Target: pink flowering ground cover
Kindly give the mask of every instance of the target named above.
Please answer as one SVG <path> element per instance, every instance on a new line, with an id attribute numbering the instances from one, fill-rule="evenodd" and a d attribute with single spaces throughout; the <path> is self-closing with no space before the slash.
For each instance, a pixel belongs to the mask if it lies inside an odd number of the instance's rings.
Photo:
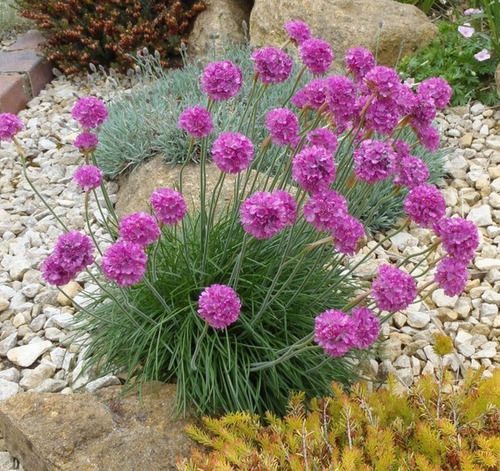
<path id="1" fill-rule="evenodd" d="M 83 131 L 74 142 L 82 155 L 82 164 L 75 172 L 74 183 L 81 188 L 86 202 L 101 192 L 110 215 L 104 223 L 109 232 L 109 246 L 102 251 L 89 224 L 89 234 L 75 231 L 63 234 L 41 267 L 45 281 L 59 287 L 78 276 L 90 276 L 102 289 L 91 310 L 83 307 L 78 316 L 77 332 L 91 336 L 86 359 L 102 373 L 131 372 L 141 381 L 156 379 L 177 382 L 179 412 L 193 407 L 199 413 L 239 410 L 283 412 L 290 389 L 300 389 L 310 396 L 329 394 L 332 379 L 347 385 L 356 380 L 358 363 L 373 356 L 382 323 L 438 286 L 450 295 L 461 293 L 469 276 L 467 270 L 478 244 L 477 228 L 461 218 L 447 218 L 445 201 L 438 188 L 429 182 L 429 168 L 414 153 L 415 144 L 434 151 L 440 138 L 432 124 L 436 111 L 448 104 L 452 91 L 443 79 L 429 78 L 414 89 L 401 83 L 395 70 L 376 64 L 371 52 L 355 47 L 345 55 L 346 74 L 335 75 L 330 69 L 334 57 L 329 44 L 313 36 L 306 24 L 297 20 L 285 24 L 292 45 L 297 48 L 301 62 L 298 77 L 292 77 L 293 59 L 285 50 L 267 46 L 251 53 L 253 76 L 245 77 L 240 65 L 227 60 L 207 64 L 198 82 L 205 96 L 205 102 L 184 108 L 177 117 L 178 130 L 189 146 L 176 188 L 157 188 L 150 197 L 148 210 L 117 218 L 107 196 L 105 181 L 94 154 L 99 145 L 97 134 L 110 113 L 103 102 L 91 96 L 76 100 L 72 115 Z M 384 264 L 366 281 L 355 277 L 353 259 L 373 236 L 365 218 L 384 204 L 383 198 L 372 205 L 368 196 L 383 183 L 392 186 L 388 198 L 403 191 L 405 220 L 390 230 L 395 234 L 411 223 L 429 229 L 433 235 L 429 250 L 392 264 Z M 199 172 L 199 209 L 189 208 L 184 198 L 182 172 L 186 165 L 196 165 Z M 291 96 L 260 114 L 256 105 L 271 88 L 290 80 L 295 82 Z M 215 111 L 241 99 L 244 80 L 252 81 L 242 114 L 232 116 L 222 133 Z M 7 113 L 0 116 L 1 139 L 12 140 L 21 149 L 16 137 L 23 124 Z M 224 181 L 232 177 L 232 201 L 218 210 Z M 207 167 L 212 161 L 220 174 L 215 187 L 207 189 Z M 425 263 L 433 276 L 425 284 L 413 266 Z M 265 139 L 256 140 L 256 129 L 265 130 Z M 381 246 L 380 242 L 366 252 L 368 256 Z M 20 153 L 26 177 L 26 162 Z"/>

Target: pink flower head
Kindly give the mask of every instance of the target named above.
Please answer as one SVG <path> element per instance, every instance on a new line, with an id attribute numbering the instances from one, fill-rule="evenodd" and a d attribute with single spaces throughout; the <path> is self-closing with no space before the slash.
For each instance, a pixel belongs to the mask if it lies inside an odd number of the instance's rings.
<path id="1" fill-rule="evenodd" d="M 232 174 L 236 174 L 247 168 L 250 164 L 254 157 L 254 147 L 250 139 L 242 134 L 229 132 L 220 135 L 214 142 L 212 148 L 212 154 L 215 164 L 221 171 Z"/>
<path id="2" fill-rule="evenodd" d="M 441 219 L 445 215 L 446 205 L 444 198 L 439 190 L 435 186 L 426 184 L 414 188 L 407 195 L 404 202 L 404 207 L 405 211 L 411 219 L 421 226 L 426 227 L 430 227 Z"/>
<path id="3" fill-rule="evenodd" d="M 380 322 L 377 316 L 370 309 L 363 307 L 358 307 L 351 310 L 351 315 L 354 322 L 354 331 L 355 335 L 353 343 L 353 347 L 360 349 L 367 349 L 376 341 L 380 332 Z"/>
<path id="4" fill-rule="evenodd" d="M 24 127 L 22 122 L 17 115 L 9 113 L 0 113 L 0 140 L 10 140 L 16 134 Z"/>
<path id="5" fill-rule="evenodd" d="M 481 62 L 486 60 L 490 59 L 491 56 L 488 50 L 486 49 L 482 49 L 481 51 L 475 54 L 474 55 L 475 59 Z"/>
<path id="6" fill-rule="evenodd" d="M 372 140 L 364 140 L 361 144 L 353 153 L 353 157 L 355 165 L 355 173 L 359 179 L 369 183 L 374 183 L 390 176 L 395 171 L 396 167 L 397 156 L 391 146 L 384 142 Z"/>
<path id="7" fill-rule="evenodd" d="M 234 290 L 229 286 L 217 284 L 212 284 L 201 293 L 198 300 L 198 304 L 199 308 L 197 312 L 209 325 L 216 329 L 222 329 L 227 327 L 238 320 L 241 310 L 241 303 L 240 299 Z"/>
<path id="8" fill-rule="evenodd" d="M 378 309 L 390 312 L 395 312 L 407 308 L 413 302 L 417 295 L 417 288 L 416 281 L 408 274 L 390 265 L 380 265 L 378 271 L 378 275 L 372 283 L 372 287 L 371 296 L 375 299 Z"/>
<path id="9" fill-rule="evenodd" d="M 391 98 L 397 95 L 401 84 L 397 72 L 391 68 L 383 66 L 375 66 L 368 71 L 365 76 L 366 83 L 370 89 L 380 97 L 385 98 Z"/>
<path id="10" fill-rule="evenodd" d="M 78 149 L 83 152 L 90 152 L 95 150 L 98 144 L 98 138 L 95 134 L 87 132 L 82 132 L 84 133 L 79 134 L 75 140 L 73 144 Z"/>
<path id="11" fill-rule="evenodd" d="M 344 254 L 353 255 L 356 253 L 356 247 L 358 242 L 365 234 L 365 230 L 363 224 L 358 220 L 349 214 L 346 214 L 334 221 L 331 228 L 333 237 L 335 238 L 335 246 L 338 251 Z"/>
<path id="12" fill-rule="evenodd" d="M 178 121 L 178 127 L 189 133 L 192 137 L 201 138 L 209 135 L 214 129 L 212 119 L 209 111 L 204 108 L 199 106 L 186 108 L 181 114 Z"/>
<path id="13" fill-rule="evenodd" d="M 345 63 L 347 67 L 352 73 L 356 79 L 360 79 L 364 77 L 368 71 L 372 69 L 375 65 L 375 60 L 373 54 L 368 50 L 364 48 L 360 47 L 356 47 L 347 51 L 345 57 Z"/>
<path id="14" fill-rule="evenodd" d="M 212 101 L 221 101 L 228 100 L 236 95 L 242 87 L 242 72 L 241 68 L 235 65 L 230 61 L 221 61 L 208 64 L 203 73 L 201 80 L 202 89 Z"/>
<path id="15" fill-rule="evenodd" d="M 419 129 L 424 128 L 432 123 L 436 115 L 436 108 L 434 100 L 428 95 L 424 95 L 418 92 L 415 96 L 415 101 L 413 109 L 411 113 L 411 117 L 410 122 L 411 126 L 418 132 Z"/>
<path id="16" fill-rule="evenodd" d="M 307 134 L 307 140 L 311 146 L 317 146 L 325 148 L 327 151 L 333 155 L 335 153 L 338 146 L 338 140 L 335 134 L 331 131 L 325 128 L 316 128 Z"/>
<path id="17" fill-rule="evenodd" d="M 318 110 L 326 101 L 327 89 L 327 83 L 325 79 L 318 78 L 312 80 L 294 95 L 291 100 L 292 104 L 300 108 L 307 106 L 312 109 Z"/>
<path id="18" fill-rule="evenodd" d="M 259 75 L 260 80 L 264 83 L 282 83 L 288 79 L 291 73 L 293 66 L 293 61 L 288 55 L 279 49 L 268 46 L 257 50 L 253 53 L 251 58 L 254 62 L 254 69 Z"/>
<path id="19" fill-rule="evenodd" d="M 297 216 L 297 204 L 293 196 L 285 191 L 281 190 L 277 190 L 272 193 L 281 201 L 281 203 L 285 212 L 285 226 L 291 226 L 295 223 Z"/>
<path id="20" fill-rule="evenodd" d="M 266 192 L 256 192 L 245 200 L 241 206 L 240 211 L 240 219 L 244 230 L 258 239 L 269 239 L 289 225 L 292 218 L 288 208 L 284 203 L 283 195 L 279 194 Z"/>
<path id="21" fill-rule="evenodd" d="M 186 204 L 181 194 L 173 189 L 165 188 L 155 190 L 151 195 L 150 199 L 155 215 L 160 223 L 173 226 L 182 220 L 186 213 Z"/>
<path id="22" fill-rule="evenodd" d="M 136 243 L 123 240 L 119 240 L 108 248 L 104 254 L 102 260 L 102 268 L 104 276 L 108 279 L 115 282 L 120 286 L 129 287 L 141 281 L 146 270 L 147 264 L 147 256 L 141 246 Z"/>
<path id="23" fill-rule="evenodd" d="M 85 97 L 78 100 L 73 107 L 72 112 L 72 116 L 80 125 L 85 130 L 96 128 L 105 122 L 108 117 L 108 112 L 104 102 L 95 97 Z"/>
<path id="24" fill-rule="evenodd" d="M 292 167 L 292 178 L 304 189 L 311 192 L 320 191 L 326 189 L 334 181 L 336 174 L 336 169 L 334 160 L 331 154 L 325 148 L 317 146 L 305 147 L 301 152 L 294 157 Z"/>
<path id="25" fill-rule="evenodd" d="M 85 267 L 93 263 L 94 259 L 93 255 L 94 249 L 91 239 L 87 236 L 77 231 L 71 231 L 60 236 L 57 241 L 56 245 L 51 257 L 59 263 L 68 272 L 72 274 L 71 279 L 84 269 Z"/>
<path id="26" fill-rule="evenodd" d="M 160 234 L 160 229 L 154 216 L 143 212 L 139 212 L 125 216 L 119 223 L 119 233 L 123 240 L 136 243 L 142 247 L 148 246 L 159 238 Z"/>
<path id="27" fill-rule="evenodd" d="M 395 140 L 391 142 L 391 144 L 394 150 L 400 159 L 402 158 L 410 155 L 411 149 L 410 145 L 405 141 L 401 140 Z"/>
<path id="28" fill-rule="evenodd" d="M 44 260 L 40 267 L 42 274 L 43 279 L 47 281 L 50 284 L 56 286 L 63 286 L 69 283 L 76 275 L 76 273 L 69 271 L 60 258 L 53 254 Z"/>
<path id="29" fill-rule="evenodd" d="M 436 222 L 433 227 L 436 234 L 441 238 L 444 250 L 453 258 L 460 261 L 466 265 L 474 258 L 475 252 L 479 244 L 479 237 L 477 228 L 473 222 L 459 217 L 443 218 Z"/>
<path id="30" fill-rule="evenodd" d="M 386 99 L 374 98 L 371 102 L 366 110 L 365 119 L 365 128 L 368 130 L 373 130 L 384 135 L 391 135 L 398 123 L 399 119 L 398 106 L 392 99 Z"/>
<path id="31" fill-rule="evenodd" d="M 319 231 L 332 230 L 336 222 L 347 214 L 347 203 L 344 197 L 335 191 L 326 189 L 328 190 L 319 191 L 313 194 L 303 208 L 304 216 L 305 220 L 310 223 Z"/>
<path id="32" fill-rule="evenodd" d="M 458 29 L 458 31 L 463 37 L 468 38 L 472 37 L 473 33 L 474 35 L 475 30 L 473 27 L 467 26 L 459 26 Z"/>
<path id="33" fill-rule="evenodd" d="M 101 185 L 102 181 L 102 174 L 101 170 L 97 167 L 92 165 L 86 165 L 78 168 L 73 176 L 73 180 L 86 192 L 97 188 Z"/>
<path id="34" fill-rule="evenodd" d="M 466 9 L 463 13 L 464 16 L 468 16 L 472 15 L 484 13 L 482 9 L 470 8 L 468 9 Z"/>
<path id="35" fill-rule="evenodd" d="M 401 84 L 398 91 L 397 95 L 393 98 L 397 106 L 399 114 L 402 116 L 410 115 L 414 110 L 414 109 L 417 104 L 417 100 L 416 95 L 407 84 Z"/>
<path id="36" fill-rule="evenodd" d="M 425 184 L 425 183 L 429 177 L 429 171 L 425 162 L 418 158 L 410 155 L 406 155 L 400 159 L 393 182 L 397 185 L 404 185 L 411 189 Z"/>
<path id="37" fill-rule="evenodd" d="M 340 310 L 330 309 L 315 318 L 315 336 L 314 341 L 323 348 L 326 354 L 335 357 L 340 357 L 346 354 L 354 344 L 355 340 L 355 335 L 354 322 L 352 318 Z"/>
<path id="38" fill-rule="evenodd" d="M 449 104 L 452 94 L 452 90 L 448 83 L 444 78 L 437 77 L 427 79 L 420 83 L 417 90 L 418 94 L 422 96 L 427 97 L 433 100 L 436 108 L 441 109 L 445 108 Z"/>
<path id="39" fill-rule="evenodd" d="M 446 295 L 452 297 L 461 293 L 462 293 L 465 288 L 469 275 L 465 263 L 454 258 L 445 258 L 439 262 L 434 279 L 443 290 Z"/>
<path id="40" fill-rule="evenodd" d="M 349 78 L 341 76 L 331 76 L 326 79 L 328 88 L 327 91 L 327 97 L 328 109 L 333 116 L 337 125 L 343 125 L 354 118 L 356 107 L 355 108 L 356 98 L 357 98 L 355 85 Z"/>
<path id="41" fill-rule="evenodd" d="M 431 152 L 435 152 L 439 149 L 440 141 L 439 133 L 437 129 L 430 125 L 425 126 L 417 128 L 419 129 L 414 129 L 419 140 L 421 145 L 426 149 Z"/>
<path id="42" fill-rule="evenodd" d="M 311 32 L 309 28 L 305 22 L 298 20 L 293 20 L 284 24 L 284 26 L 290 39 L 294 40 L 299 45 L 311 38 Z"/>
<path id="43" fill-rule="evenodd" d="M 266 120 L 266 126 L 269 131 L 273 143 L 280 146 L 292 146 L 296 145 L 299 139 L 298 134 L 300 130 L 299 120 L 293 112 L 285 108 L 275 108 L 267 113 Z"/>
<path id="44" fill-rule="evenodd" d="M 327 41 L 315 38 L 311 38 L 302 43 L 299 48 L 300 57 L 313 75 L 324 75 L 333 61 L 333 54 L 330 46 Z"/>

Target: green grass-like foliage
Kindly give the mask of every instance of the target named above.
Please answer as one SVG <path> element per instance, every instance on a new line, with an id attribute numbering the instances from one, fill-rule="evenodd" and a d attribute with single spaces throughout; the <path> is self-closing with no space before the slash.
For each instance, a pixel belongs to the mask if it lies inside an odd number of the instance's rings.
<path id="1" fill-rule="evenodd" d="M 126 53 L 135 53 L 138 48 L 148 47 L 155 48 L 162 54 L 164 67 L 178 65 L 181 41 L 185 41 L 196 15 L 206 8 L 204 1 L 188 0 L 149 0 L 100 0 L 96 2 L 85 0 L 14 0 L 25 18 L 33 20 L 37 28 L 47 32 L 47 40 L 43 47 L 49 61 L 53 62 L 63 73 L 70 74 L 83 70 L 88 70 L 90 64 L 115 67 L 125 70 L 133 64 L 133 60 Z"/>
<path id="2" fill-rule="evenodd" d="M 462 105 L 474 100 L 478 100 L 491 106 L 498 103 L 494 76 L 499 57 L 492 46 L 492 41 L 488 36 L 477 32 L 470 38 L 464 38 L 457 30 L 458 24 L 442 22 L 438 25 L 439 35 L 428 47 L 423 49 L 414 56 L 403 59 L 398 68 L 405 78 L 410 77 L 414 78 L 417 83 L 431 76 L 439 76 L 445 78 L 453 89 L 452 105 Z M 490 59 L 480 62 L 473 56 L 484 48 L 488 49 L 492 55 Z"/>
<path id="3" fill-rule="evenodd" d="M 249 410 L 262 412 L 267 409 L 283 413 L 291 389 L 299 387 L 310 396 L 328 393 L 331 377 L 347 384 L 357 376 L 349 367 L 349 356 L 339 359 L 327 358 L 319 346 L 314 346 L 304 353 L 272 368 L 251 372 L 250 364 L 276 358 L 279 350 L 307 336 L 314 329 L 314 316 L 327 308 L 340 308 L 352 297 L 354 286 L 350 277 L 341 276 L 340 256 L 331 248 L 325 249 L 323 245 L 311 250 L 303 250 L 321 236 L 304 221 L 295 228 L 291 240 L 289 231 L 285 231 L 268 240 L 251 239 L 248 243 L 235 290 L 242 301 L 242 312 L 237 323 L 222 330 L 210 329 L 201 339 L 206 323 L 196 312 L 199 293 L 213 283 L 227 284 L 237 264 L 244 233 L 231 218 L 222 218 L 211 230 L 208 251 L 209 267 L 201 273 L 201 259 L 199 218 L 188 218 L 182 231 L 165 229 L 156 253 L 158 281 L 154 283 L 150 269 L 145 275 L 172 310 L 167 311 L 144 281 L 124 291 L 109 283 L 108 294 L 100 295 L 88 309 L 94 314 L 79 313 L 78 331 L 91 335 L 88 350 L 89 366 L 97 366 L 101 373 L 122 371 L 142 382 L 153 379 L 177 381 L 179 409 L 183 411 L 193 406 L 201 413 L 236 410 Z M 146 319 L 136 315 L 135 307 L 148 314 Z M 132 315 L 128 318 L 120 306 L 125 307 Z M 110 302 L 113 296 L 122 303 Z M 265 304 L 265 311 L 258 314 Z M 199 352 L 195 352 L 199 340 Z"/>
<path id="4" fill-rule="evenodd" d="M 481 379 L 482 371 L 469 370 L 462 385 L 456 387 L 451 373 L 446 372 L 442 383 L 429 376 L 424 377 L 408 392 L 398 393 L 394 377 L 389 378 L 387 389 L 369 392 L 365 384 L 357 384 L 348 395 L 338 385 L 334 385 L 334 395 L 312 401 L 306 405 L 303 392 L 292 395 L 285 417 L 279 418 L 270 412 L 261 417 L 244 412 L 226 415 L 220 418 L 204 417 L 202 427 L 190 426 L 187 430 L 188 435 L 200 444 L 208 448 L 207 452 L 195 451 L 190 459 L 179 460 L 177 470 L 182 471 L 235 471 L 239 470 L 314 471 L 326 470 L 351 471 L 437 471 L 441 470 L 492 471 L 500 469 L 500 371 L 496 370 L 490 379 Z"/>
<path id="5" fill-rule="evenodd" d="M 151 56 L 137 58 L 146 78 L 145 85 L 112 104 L 109 109 L 110 116 L 99 133 L 100 143 L 96 153 L 99 166 L 105 174 L 114 177 L 131 170 L 153 156 L 161 153 L 167 163 L 183 163 L 188 155 L 189 142 L 177 125 L 178 117 L 185 108 L 207 102 L 199 84 L 203 68 L 196 64 L 187 64 L 184 68 L 162 72 L 158 65 L 158 57 Z M 224 107 L 216 107 L 213 112 L 215 131 L 209 138 L 209 146 L 220 133 L 233 129 L 235 121 L 244 115 L 242 129 L 257 146 L 269 135 L 264 125 L 265 115 L 271 108 L 283 106 L 294 92 L 294 79 L 268 87 L 252 113 L 243 114 L 251 93 L 251 85 L 254 72 L 250 58 L 251 52 L 248 47 L 230 48 L 223 57 L 242 67 L 244 80 L 241 92 Z M 358 201 L 363 200 L 362 208 L 371 208 L 354 213 L 371 232 L 390 228 L 402 213 L 402 202 L 407 190 L 403 190 L 397 195 L 391 195 L 394 188 L 389 180 L 372 185 L 358 185 L 355 190 L 346 195 L 353 208 L 359 208 Z M 445 151 L 441 150 L 433 154 L 416 144 L 411 153 L 426 162 L 430 172 L 429 183 L 435 183 L 444 173 L 444 161 Z M 347 144 L 337 153 L 336 160 L 344 160 L 341 166 L 352 166 L 352 150 Z M 262 169 L 269 170 L 272 152 L 264 154 Z M 413 145 L 416 140 L 412 133 L 405 130 L 401 137 Z M 296 89 L 314 78 L 306 71 Z M 199 152 L 193 152 L 193 160 L 198 161 Z M 297 74 L 299 67 L 295 66 L 292 76 Z M 151 75 L 159 77 L 150 81 Z M 342 190 L 337 184 L 334 189 Z"/>

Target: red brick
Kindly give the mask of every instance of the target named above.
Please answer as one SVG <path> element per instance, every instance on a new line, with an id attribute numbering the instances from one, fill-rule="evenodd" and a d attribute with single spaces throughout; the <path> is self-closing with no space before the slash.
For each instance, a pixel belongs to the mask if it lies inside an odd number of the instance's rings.
<path id="1" fill-rule="evenodd" d="M 25 108 L 30 98 L 25 82 L 27 78 L 23 75 L 16 74 L 18 75 L 0 75 L 0 112 L 5 112 L 17 114 L 21 110 Z"/>
<path id="2" fill-rule="evenodd" d="M 45 39 L 39 31 L 35 30 L 31 30 L 26 33 L 20 36 L 20 38 L 12 45 L 5 50 L 9 52 L 29 49 L 36 50 L 40 45 L 44 43 Z"/>
<path id="3" fill-rule="evenodd" d="M 33 96 L 37 96 L 47 83 L 53 78 L 51 65 L 42 57 L 38 56 L 35 51 L 31 50 L 18 50 L 20 51 L 4 52 L 0 54 L 0 73 L 28 73 Z"/>

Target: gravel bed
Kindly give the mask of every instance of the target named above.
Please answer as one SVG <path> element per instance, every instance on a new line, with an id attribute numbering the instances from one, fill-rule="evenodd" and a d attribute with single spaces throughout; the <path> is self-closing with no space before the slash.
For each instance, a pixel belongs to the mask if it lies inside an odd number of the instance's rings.
<path id="1" fill-rule="evenodd" d="M 420 375 L 434 372 L 439 366 L 439 360 L 432 350 L 433 334 L 443 331 L 453 336 L 457 353 L 449 355 L 446 362 L 460 377 L 466 368 L 484 366 L 487 377 L 500 362 L 500 255 L 500 113 L 478 103 L 470 107 L 451 108 L 438 116 L 437 123 L 443 136 L 443 146 L 452 148 L 447 160 L 448 176 L 440 186 L 448 204 L 448 215 L 456 214 L 474 221 L 479 227 L 481 239 L 476 258 L 470 267 L 471 277 L 464 294 L 450 299 L 440 290 L 435 290 L 430 298 L 393 317 L 383 328 L 380 351 L 385 360 L 372 360 L 365 366 L 366 374 L 382 380 L 389 371 L 394 371 L 404 384 L 409 385 Z M 19 159 L 11 143 L 2 142 L 0 149 L 0 401 L 24 391 L 72 393 L 80 389 L 90 391 L 119 381 L 113 376 L 102 378 L 85 385 L 88 378 L 77 377 L 82 365 L 78 346 L 73 344 L 68 326 L 74 314 L 73 305 L 42 280 L 38 268 L 42 260 L 51 252 L 54 242 L 61 233 L 52 216 L 37 199 L 22 175 Z M 120 92 L 112 85 L 113 80 L 100 77 L 70 79 L 60 76 L 19 114 L 27 127 L 18 136 L 31 162 L 29 172 L 37 187 L 71 229 L 84 230 L 84 196 L 72 181 L 72 175 L 83 159 L 72 143 L 78 133 L 77 125 L 69 115 L 76 98 L 92 94 L 108 101 Z M 410 226 L 409 231 L 397 235 L 383 248 L 378 249 L 375 257 L 362 267 L 360 276 L 369 276 L 379 263 L 415 253 L 431 239 L 430 231 Z M 90 204 L 91 223 L 99 239 L 105 235 L 95 203 Z M 13 469 L 15 464 L 0 440 L 0 471 Z M 83 286 L 81 278 L 68 287 L 76 297 Z M 107 187 L 113 201 L 116 197 L 117 184 L 109 181 Z M 130 88 L 131 84 L 124 78 L 121 88 Z"/>

